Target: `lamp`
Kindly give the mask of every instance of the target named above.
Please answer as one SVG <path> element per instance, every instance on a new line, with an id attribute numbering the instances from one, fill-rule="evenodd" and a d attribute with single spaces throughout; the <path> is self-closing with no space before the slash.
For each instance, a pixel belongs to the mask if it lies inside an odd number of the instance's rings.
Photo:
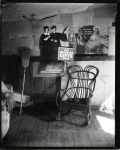
<path id="1" fill-rule="evenodd" d="M 26 70 L 29 66 L 30 56 L 30 52 L 31 50 L 27 47 L 21 47 L 19 48 L 19 52 L 21 59 L 21 64 L 24 70 L 23 73 L 22 87 L 21 96 L 21 100 L 20 111 L 20 115 L 22 113 L 23 99 L 24 92 L 25 80 Z"/>

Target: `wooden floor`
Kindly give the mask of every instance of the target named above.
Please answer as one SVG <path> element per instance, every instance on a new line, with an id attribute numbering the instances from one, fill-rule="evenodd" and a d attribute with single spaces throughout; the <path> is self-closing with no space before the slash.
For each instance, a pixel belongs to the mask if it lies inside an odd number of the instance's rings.
<path id="1" fill-rule="evenodd" d="M 91 124 L 88 126 L 81 127 L 80 125 L 85 120 L 81 117 L 79 112 L 74 112 L 64 117 L 64 121 L 55 121 L 56 115 L 56 108 L 54 104 L 49 102 L 50 103 L 38 103 L 26 108 L 24 108 L 24 111 L 22 115 L 18 115 L 17 113 L 17 109 L 14 110 L 11 116 L 11 122 L 10 129 L 8 133 L 3 142 L 3 145 L 10 146 L 14 146 L 20 147 L 18 146 L 37 147 L 113 147 L 114 145 L 114 135 L 109 134 L 103 131 L 96 117 L 96 115 L 105 116 L 105 114 L 101 112 L 97 111 L 92 111 L 92 117 Z M 109 118 L 113 118 L 114 117 L 108 115 L 107 117 Z"/>

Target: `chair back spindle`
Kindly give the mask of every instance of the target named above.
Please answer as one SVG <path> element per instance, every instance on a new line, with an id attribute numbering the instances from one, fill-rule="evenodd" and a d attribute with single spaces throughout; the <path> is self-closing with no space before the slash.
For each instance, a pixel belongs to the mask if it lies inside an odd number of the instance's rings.
<path id="1" fill-rule="evenodd" d="M 90 65 L 85 66 L 84 70 L 81 66 L 75 65 L 73 66 L 68 67 L 68 71 L 66 72 L 68 72 L 69 84 L 70 88 L 67 89 L 65 93 L 68 97 L 69 98 L 70 98 L 74 99 L 78 101 L 77 99 L 82 100 L 80 99 L 84 100 L 82 99 L 87 99 L 92 96 L 93 93 L 95 88 L 96 78 L 99 72 L 98 68 L 94 66 Z"/>

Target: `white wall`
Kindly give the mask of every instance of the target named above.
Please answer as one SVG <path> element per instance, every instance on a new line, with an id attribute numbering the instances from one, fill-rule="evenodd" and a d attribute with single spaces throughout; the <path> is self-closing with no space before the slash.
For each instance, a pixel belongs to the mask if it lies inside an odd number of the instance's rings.
<path id="1" fill-rule="evenodd" d="M 93 16 L 93 12 L 91 11 L 83 11 L 83 12 L 72 14 L 72 22 L 73 28 L 75 33 L 78 32 L 78 29 L 83 26 L 86 25 L 91 25 L 92 23 Z"/>
<path id="2" fill-rule="evenodd" d="M 87 11 L 76 13 L 72 15 L 72 20 L 75 33 L 76 32 L 78 32 L 79 27 L 86 25 L 95 25 L 95 26 L 100 28 L 100 32 L 103 34 L 104 33 L 108 33 L 109 29 L 109 27 L 113 26 L 112 25 L 112 22 L 114 22 L 116 12 L 115 7 L 111 5 L 112 6 L 106 7 L 108 6 L 104 7 L 105 6 L 98 8 L 100 7 L 96 8 L 92 8 L 87 10 Z"/>
<path id="3" fill-rule="evenodd" d="M 17 54 L 17 50 L 19 46 L 26 46 L 32 49 L 33 49 L 34 41 L 33 42 L 32 31 L 33 33 L 31 24 L 27 21 L 18 21 L 16 22 L 11 22 L 3 23 L 2 26 L 2 54 Z"/>

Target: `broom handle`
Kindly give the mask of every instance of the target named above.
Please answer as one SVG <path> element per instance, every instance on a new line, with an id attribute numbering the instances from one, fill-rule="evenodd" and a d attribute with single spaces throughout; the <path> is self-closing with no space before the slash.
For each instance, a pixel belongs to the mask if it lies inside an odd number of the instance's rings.
<path id="1" fill-rule="evenodd" d="M 23 101 L 24 90 L 25 82 L 25 78 L 26 68 L 24 68 L 24 74 L 23 78 L 22 87 L 21 100 L 20 113 L 21 115 L 22 111 L 22 107 Z"/>

